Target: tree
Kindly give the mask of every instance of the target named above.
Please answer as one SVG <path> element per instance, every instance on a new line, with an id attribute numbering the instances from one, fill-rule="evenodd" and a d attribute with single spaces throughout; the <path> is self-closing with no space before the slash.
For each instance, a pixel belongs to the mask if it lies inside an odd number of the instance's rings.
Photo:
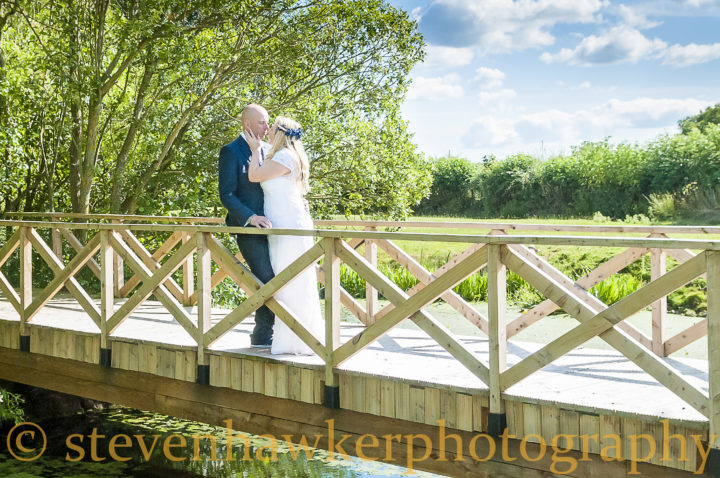
<path id="1" fill-rule="evenodd" d="M 217 209 L 216 162 L 220 146 L 238 136 L 238 108 L 249 102 L 261 102 L 272 113 L 296 116 L 308 127 L 307 143 L 316 176 L 313 208 L 325 211 L 402 213 L 427 190 L 427 181 L 380 186 L 386 179 L 403 180 L 392 168 L 407 168 L 410 174 L 426 175 L 425 167 L 396 111 L 407 89 L 409 69 L 423 57 L 422 40 L 408 14 L 377 0 L 279 0 L 275 1 L 175 0 L 75 0 L 22 6 L 1 44 L 10 50 L 3 87 L 12 97 L 7 116 L 14 127 L 7 138 L 0 137 L 0 151 L 13 166 L 13 172 L 2 179 L 4 210 L 67 209 L 77 212 L 161 213 L 180 209 L 187 213 L 206 213 Z M 367 166 L 369 186 L 357 189 L 361 182 L 345 180 L 352 163 Z M 376 194 L 382 189 L 394 191 L 389 200 Z"/>
<path id="2" fill-rule="evenodd" d="M 719 103 L 705 109 L 705 110 L 695 115 L 684 118 L 678 121 L 678 125 L 680 126 L 682 134 L 688 134 L 692 129 L 696 128 L 703 132 L 704 132 L 708 124 L 720 124 L 720 103 Z"/>
<path id="3" fill-rule="evenodd" d="M 448 156 L 435 159 L 433 166 L 433 180 L 430 196 L 418 206 L 418 211 L 423 213 L 447 215 L 474 215 L 476 203 L 480 198 L 474 188 L 475 180 L 478 174 L 477 166 L 464 158 Z"/>

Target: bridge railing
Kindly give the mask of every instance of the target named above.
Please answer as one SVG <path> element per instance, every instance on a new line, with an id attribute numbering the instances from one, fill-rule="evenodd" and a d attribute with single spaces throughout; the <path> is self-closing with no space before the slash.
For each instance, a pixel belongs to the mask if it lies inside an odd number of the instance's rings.
<path id="1" fill-rule="evenodd" d="M 101 217 L 97 223 L 77 222 L 2 220 L 0 224 L 14 231 L 0 248 L 0 267 L 18 249 L 21 280 L 17 291 L 0 272 L 0 291 L 20 314 L 21 342 L 29 340 L 27 325 L 63 286 L 73 295 L 99 329 L 102 350 L 107 348 L 108 338 L 149 296 L 154 295 L 196 342 L 199 367 L 207 367 L 207 348 L 265 304 L 325 362 L 326 404 L 337 406 L 338 366 L 408 318 L 490 388 L 490 414 L 504 414 L 503 391 L 592 338 L 599 337 L 710 420 L 710 434 L 720 430 L 720 240 L 667 238 L 668 234 L 717 234 L 720 229 L 704 227 L 592 226 L 444 223 L 444 228 L 490 228 L 490 234 L 457 234 L 376 230 L 387 227 L 427 227 L 428 222 L 400 223 L 345 221 L 317 221 L 317 225 L 336 229 L 297 230 L 230 228 L 202 218 L 184 220 L 193 224 L 140 224 L 136 217 Z M 656 341 L 654 313 L 652 338 L 647 336 L 624 320 L 644 308 L 660 303 L 669 294 L 704 274 L 707 279 L 708 317 L 669 340 Z M 218 239 L 226 234 L 271 234 L 315 236 L 315 245 L 264 285 Z M 294 312 L 273 296 L 292 279 L 311 267 L 318 268 L 318 277 L 325 285 L 325 336 L 317 338 L 301 324 Z M 513 334 L 560 307 L 580 324 L 510 367 L 507 362 L 507 342 Z M 536 253 L 532 246 L 622 247 L 619 254 L 578 280 L 569 278 Z M 654 256 L 651 282 L 613 305 L 604 304 L 588 290 L 646 253 Z M 486 363 L 425 308 L 440 297 L 488 335 L 490 360 Z M 709 394 L 695 385 L 661 357 L 703 336 L 708 335 Z M 398 241 L 427 241 L 468 244 L 467 248 L 435 271 L 428 271 L 398 245 Z M 548 299 L 517 319 L 507 320 L 506 271 L 513 270 Z M 363 307 L 340 286 L 340 263 L 351 268 L 391 304 L 377 311 Z M 248 293 L 248 298 L 218 322 L 211 323 L 211 291 L 221 278 L 229 277 Z M 485 318 L 451 289 L 481 268 L 488 268 L 488 314 Z M 377 247 L 416 275 L 420 284 L 405 292 L 377 269 Z M 32 287 L 32 256 L 35 250 L 53 271 L 53 279 L 34 297 Z M 553 235 L 511 235 L 506 233 L 532 227 L 552 232 L 633 233 L 648 234 L 653 237 L 617 237 Z M 340 311 L 343 304 L 364 322 L 366 328 L 348 340 L 340 341 Z M 82 267 L 89 267 L 100 279 L 100 307 L 75 278 Z M 68 262 L 38 234 L 42 230 L 56 231 L 53 237 L 64 238 L 77 252 Z M 163 234 L 168 237 L 155 252 L 148 251 L 136 234 Z M 197 313 L 191 314 L 182 304 L 190 298 L 197 303 Z M 183 267 L 185 273 L 182 290 L 172 275 Z M 676 258 L 680 264 L 667 272 L 665 256 Z M 126 282 L 119 260 L 135 274 Z M 84 230 L 85 243 L 72 232 Z M 192 295 L 186 284 L 194 276 Z M 128 298 L 116 306 L 115 297 Z M 218 271 L 211 275 L 213 261 Z M 357 250 L 365 243 L 363 255 Z"/>

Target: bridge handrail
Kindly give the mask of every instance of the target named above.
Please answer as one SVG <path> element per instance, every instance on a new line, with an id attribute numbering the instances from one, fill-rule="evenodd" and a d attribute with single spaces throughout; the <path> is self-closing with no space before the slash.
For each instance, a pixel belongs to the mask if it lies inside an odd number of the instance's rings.
<path id="1" fill-rule="evenodd" d="M 489 235 L 421 233 L 389 231 L 321 229 L 308 230 L 236 228 L 203 224 L 76 223 L 45 221 L 0 220 L 0 225 L 15 230 L 0 248 L 0 268 L 19 249 L 20 289 L 17 293 L 0 270 L 0 289 L 21 316 L 20 334 L 29 341 L 28 325 L 41 308 L 65 286 L 100 329 L 101 347 L 108 348 L 108 337 L 152 294 L 161 301 L 197 344 L 198 365 L 207 366 L 207 348 L 265 304 L 325 361 L 325 385 L 338 388 L 337 367 L 406 319 L 410 319 L 490 388 L 490 413 L 503 413 L 503 391 L 594 337 L 599 337 L 710 419 L 710 434 L 720 431 L 720 240 L 671 239 L 666 237 L 536 236 L 507 235 L 496 223 Z M 318 237 L 315 245 L 265 285 L 258 281 L 218 239 L 217 233 L 302 235 Z M 298 274 L 324 260 L 317 277 L 325 284 L 325 340 L 315 336 L 273 295 Z M 667 340 L 662 333 L 663 297 L 701 276 L 707 277 L 708 318 Z M 581 324 L 510 367 L 506 364 L 507 340 L 518 330 L 546 316 L 560 306 Z M 623 247 L 628 248 L 576 281 L 564 275 L 531 249 L 528 244 Z M 651 283 L 610 306 L 588 292 L 591 287 L 649 252 L 652 258 Z M 488 335 L 490 358 L 488 365 L 425 309 L 440 297 Z M 662 358 L 704 335 L 708 335 L 709 394 L 691 382 Z M 469 247 L 435 271 L 427 270 L 393 242 L 397 240 L 469 243 Z M 511 322 L 506 319 L 506 272 L 510 268 L 549 299 Z M 211 323 L 211 290 L 228 276 L 248 293 L 248 298 L 218 323 Z M 483 267 L 488 269 L 488 317 L 484 316 L 453 292 L 453 287 Z M 377 249 L 381 249 L 417 277 L 421 283 L 406 293 L 377 269 Z M 367 282 L 367 305 L 360 304 L 341 287 L 339 263 L 343 262 Z M 32 293 L 32 251 L 37 251 L 55 276 L 35 298 Z M 363 331 L 344 343 L 340 343 L 340 307 L 342 303 L 367 325 Z M 87 266 L 99 277 L 101 286 L 100 308 L 75 279 L 78 271 Z M 650 338 L 624 320 L 649 305 L 653 307 L 653 334 Z M 148 251 L 134 234 L 138 232 L 170 234 L 155 252 Z M 65 264 L 61 236 L 78 252 Z M 681 264 L 667 272 L 665 256 L 674 257 Z M 38 232 L 39 228 L 52 231 L 52 248 Z M 392 304 L 376 311 L 378 292 Z M 77 230 L 94 231 L 83 242 L 72 232 Z M 196 321 L 182 305 L 197 304 Z M 182 288 L 172 277 L 179 268 L 183 269 Z M 123 264 L 127 264 L 135 275 L 126 282 Z M 116 311 L 113 298 L 128 297 Z M 212 275 L 212 260 L 221 269 Z M 364 243 L 366 247 L 362 256 L 356 249 Z"/>
<path id="2" fill-rule="evenodd" d="M 699 234 L 720 235 L 720 226 L 664 225 L 617 225 L 609 224 L 595 225 L 573 224 L 532 224 L 513 222 L 480 222 L 454 221 L 449 218 L 441 221 L 387 221 L 375 220 L 319 219 L 314 221 L 317 228 L 341 227 L 390 228 L 467 229 L 518 231 L 540 231 L 596 233 L 666 234 Z M 54 219 L 84 219 L 88 221 L 106 221 L 122 223 L 134 223 L 153 222 L 191 224 L 224 224 L 226 219 L 219 217 L 167 216 L 151 215 L 91 214 L 52 212 L 7 212 L 4 217 L 24 218 L 31 217 Z"/>
<path id="3" fill-rule="evenodd" d="M 467 234 L 443 234 L 437 233 L 363 230 L 315 229 L 308 230 L 300 229 L 282 229 L 278 228 L 264 229 L 240 227 L 183 224 L 86 223 L 0 220 L 0 227 L 29 227 L 39 229 L 78 230 L 119 230 L 154 232 L 174 232 L 267 235 L 286 235 L 307 236 L 346 239 L 363 239 L 374 240 L 385 239 L 405 241 L 417 241 L 494 244 L 518 244 L 621 247 L 639 247 L 671 249 L 720 250 L 720 240 L 682 239 L 659 237 L 640 238 L 636 237 L 588 236 L 539 235 Z"/>

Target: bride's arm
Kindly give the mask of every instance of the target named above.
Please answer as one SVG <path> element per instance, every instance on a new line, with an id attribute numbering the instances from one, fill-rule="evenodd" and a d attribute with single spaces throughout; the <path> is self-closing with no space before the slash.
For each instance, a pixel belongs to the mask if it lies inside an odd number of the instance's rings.
<path id="1" fill-rule="evenodd" d="M 250 182 L 260 182 L 269 180 L 281 176 L 289 174 L 290 170 L 286 167 L 278 162 L 270 160 L 265 160 L 261 166 L 259 163 L 260 152 L 258 150 L 253 152 L 248 171 L 248 178 Z"/>
<path id="2" fill-rule="evenodd" d="M 286 175 L 290 173 L 290 169 L 276 161 L 265 161 L 260 166 L 261 146 L 261 141 L 249 131 L 246 134 L 248 143 L 252 151 L 248 172 L 248 178 L 250 182 L 260 182 L 269 180 L 281 176 Z"/>

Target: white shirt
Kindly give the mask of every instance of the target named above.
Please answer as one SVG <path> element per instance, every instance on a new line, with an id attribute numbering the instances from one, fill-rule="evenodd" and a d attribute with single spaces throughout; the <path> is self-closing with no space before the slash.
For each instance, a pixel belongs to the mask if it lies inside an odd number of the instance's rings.
<path id="1" fill-rule="evenodd" d="M 264 141 L 261 141 L 261 156 L 258 164 L 262 164 L 265 156 L 271 148 L 270 144 Z M 250 225 L 250 220 L 258 214 L 254 214 L 249 217 L 244 226 Z M 246 142 L 248 142 L 243 130 L 240 135 Z"/>

